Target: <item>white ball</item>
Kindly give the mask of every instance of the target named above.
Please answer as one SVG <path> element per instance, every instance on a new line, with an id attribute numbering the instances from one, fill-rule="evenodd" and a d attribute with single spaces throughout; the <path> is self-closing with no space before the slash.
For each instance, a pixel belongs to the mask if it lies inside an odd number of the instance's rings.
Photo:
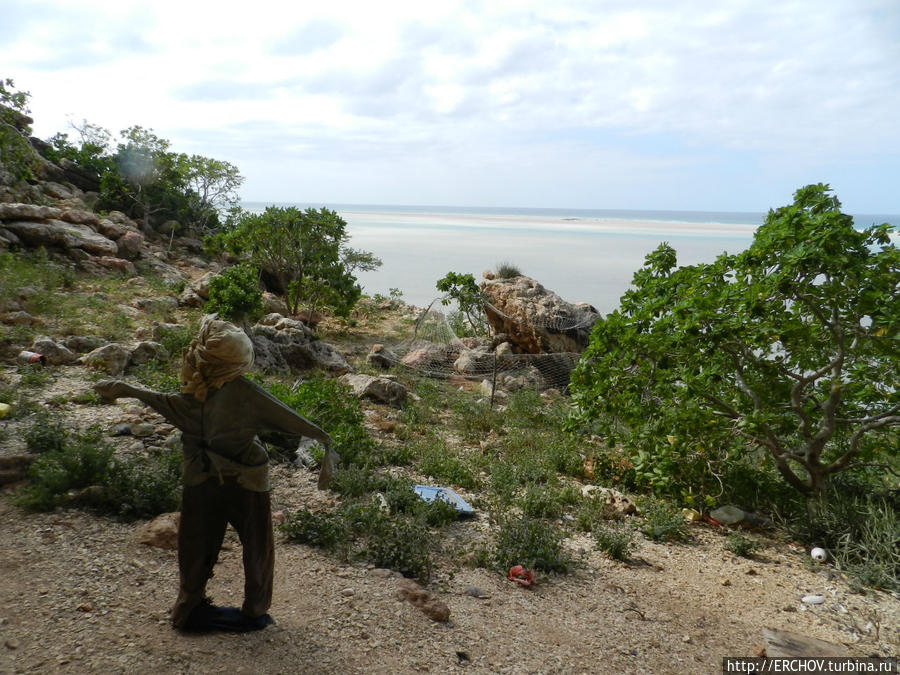
<path id="1" fill-rule="evenodd" d="M 818 562 L 825 562 L 828 558 L 828 554 L 826 550 L 819 547 L 811 549 L 810 553 L 811 557 Z"/>

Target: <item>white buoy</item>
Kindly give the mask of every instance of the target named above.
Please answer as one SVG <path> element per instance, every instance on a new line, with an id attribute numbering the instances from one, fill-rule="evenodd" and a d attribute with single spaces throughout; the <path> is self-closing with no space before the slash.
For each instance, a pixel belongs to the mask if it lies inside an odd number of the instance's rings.
<path id="1" fill-rule="evenodd" d="M 824 549 L 819 547 L 815 547 L 810 551 L 810 555 L 815 561 L 820 562 L 825 562 L 828 558 L 828 552 Z"/>

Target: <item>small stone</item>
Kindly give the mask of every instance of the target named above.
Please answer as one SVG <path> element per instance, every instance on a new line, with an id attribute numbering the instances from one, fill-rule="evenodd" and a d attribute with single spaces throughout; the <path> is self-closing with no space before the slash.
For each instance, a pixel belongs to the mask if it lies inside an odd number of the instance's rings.
<path id="1" fill-rule="evenodd" d="M 371 571 L 371 575 L 378 578 L 383 578 L 385 579 L 393 577 L 393 571 L 389 569 L 385 568 L 376 568 Z"/>
<path id="2" fill-rule="evenodd" d="M 355 595 L 355 590 L 352 588 L 347 587 L 349 588 L 345 588 L 341 591 L 341 595 L 344 597 L 351 597 Z"/>
<path id="3" fill-rule="evenodd" d="M 148 423 L 136 423 L 131 425 L 130 430 L 132 435 L 139 438 L 147 437 L 153 435 L 156 431 L 155 425 Z"/>
<path id="4" fill-rule="evenodd" d="M 690 635 L 684 635 L 682 638 L 682 642 L 688 644 L 692 642 L 692 639 Z"/>
<path id="5" fill-rule="evenodd" d="M 809 605 L 816 605 L 823 604 L 826 600 L 824 596 L 820 595 L 807 595 L 802 598 L 802 602 Z"/>
<path id="6" fill-rule="evenodd" d="M 470 587 L 465 591 L 469 596 L 480 599 L 486 599 L 490 598 L 490 595 L 481 589 L 477 587 Z"/>
<path id="7" fill-rule="evenodd" d="M 731 580 L 726 578 L 721 581 L 721 585 L 724 586 L 731 586 Z"/>
<path id="8" fill-rule="evenodd" d="M 5 645 L 8 649 L 13 650 L 18 649 L 20 645 L 20 642 L 14 638 L 10 638 L 5 641 Z"/>
<path id="9" fill-rule="evenodd" d="M 78 611 L 85 612 L 92 612 L 93 610 L 93 606 L 90 602 L 87 602 L 80 604 L 77 608 Z"/>

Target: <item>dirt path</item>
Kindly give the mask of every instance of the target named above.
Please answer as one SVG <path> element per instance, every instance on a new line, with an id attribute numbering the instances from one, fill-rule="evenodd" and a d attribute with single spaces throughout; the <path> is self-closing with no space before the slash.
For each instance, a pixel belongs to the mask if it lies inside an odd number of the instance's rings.
<path id="1" fill-rule="evenodd" d="M 0 494 L 0 673 L 416 673 L 720 673 L 722 656 L 751 656 L 763 643 L 760 630 L 767 626 L 847 645 L 852 655 L 897 654 L 900 641 L 900 600 L 883 594 L 855 595 L 827 568 L 813 570 L 804 565 L 805 553 L 771 540 L 755 561 L 736 557 L 722 548 L 722 536 L 704 526 L 695 528 L 693 544 L 676 546 L 642 542 L 632 565 L 619 564 L 590 551 L 584 569 L 573 575 L 544 580 L 533 590 L 522 589 L 491 571 L 464 568 L 439 576 L 430 589 L 450 606 L 451 621 L 439 624 L 397 596 L 398 577 L 386 570 L 343 564 L 307 547 L 278 540 L 275 598 L 271 613 L 277 624 L 255 634 L 183 636 L 170 628 L 166 617 L 178 583 L 175 552 L 139 545 L 133 536 L 139 524 L 125 524 L 75 511 L 28 515 L 9 503 L 9 488 Z M 217 603 L 239 605 L 242 594 L 239 543 L 230 531 L 209 592 Z M 277 507 L 291 508 L 297 500 L 318 500 L 312 474 L 278 468 L 274 501 Z M 824 593 L 827 603 L 812 608 L 800 600 L 810 593 Z M 587 539 L 573 544 L 589 548 Z"/>

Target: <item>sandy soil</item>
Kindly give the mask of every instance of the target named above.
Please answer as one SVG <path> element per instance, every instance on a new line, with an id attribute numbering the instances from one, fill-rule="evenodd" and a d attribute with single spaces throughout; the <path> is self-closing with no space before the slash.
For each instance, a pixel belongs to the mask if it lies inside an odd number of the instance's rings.
<path id="1" fill-rule="evenodd" d="M 753 561 L 738 557 L 723 549 L 723 533 L 707 525 L 694 526 L 689 545 L 665 545 L 642 541 L 630 564 L 612 561 L 592 549 L 589 538 L 574 538 L 569 544 L 585 553 L 583 568 L 568 576 L 542 577 L 533 589 L 524 589 L 493 572 L 465 567 L 441 567 L 429 589 L 450 607 L 450 621 L 439 624 L 398 596 L 398 575 L 366 565 L 345 564 L 305 546 L 288 543 L 278 535 L 273 626 L 254 634 L 183 635 L 169 628 L 168 612 L 177 588 L 176 552 L 140 545 L 134 535 L 142 523 L 127 524 L 71 510 L 29 515 L 10 503 L 11 486 L 0 491 L 0 673 L 457 673 L 719 673 L 723 656 L 754 656 L 765 645 L 760 630 L 769 627 L 845 645 L 851 655 L 896 655 L 900 650 L 900 599 L 884 593 L 854 594 L 830 566 L 812 566 L 805 551 L 787 541 L 756 533 L 763 547 Z M 289 465 L 273 466 L 273 509 L 286 511 L 335 498 L 315 490 L 315 475 Z M 218 604 L 241 605 L 242 583 L 239 542 L 230 531 L 209 592 Z M 140 418 L 160 423 L 153 413 L 135 406 L 65 406 L 73 424 L 96 420 L 107 424 Z M 79 367 L 70 367 L 42 393 L 48 398 L 84 387 Z M 453 524 L 444 536 L 463 545 L 484 523 L 477 520 Z M 23 450 L 19 435 L 9 422 L 0 454 L 14 454 Z M 810 607 L 800 599 L 814 593 L 826 596 L 825 604 Z"/>

